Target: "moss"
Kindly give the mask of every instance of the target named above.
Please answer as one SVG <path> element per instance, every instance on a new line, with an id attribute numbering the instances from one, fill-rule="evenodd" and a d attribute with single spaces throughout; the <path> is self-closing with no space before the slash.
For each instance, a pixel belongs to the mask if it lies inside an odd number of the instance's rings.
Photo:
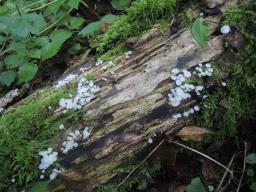
<path id="1" fill-rule="evenodd" d="M 65 89 L 48 91 L 44 93 L 40 93 L 40 97 L 35 94 L 16 109 L 12 109 L 10 110 L 0 118 L 0 143 L 1 147 L 0 152 L 0 191 L 15 191 L 25 186 L 30 182 L 34 180 L 38 177 L 38 166 L 39 160 L 38 151 L 51 145 L 50 141 L 58 130 L 58 117 L 52 116 L 51 112 L 48 108 L 50 105 L 53 109 L 58 103 L 59 99 L 65 95 Z M 14 183 L 10 183 L 13 177 L 17 181 Z"/>
<path id="2" fill-rule="evenodd" d="M 178 18 L 179 24 L 181 27 L 182 28 L 188 27 L 192 25 L 194 19 L 197 18 L 200 13 L 199 11 L 200 9 L 200 4 L 201 0 L 193 0 L 185 3 L 185 4 L 181 2 L 182 10 L 179 14 L 178 12 Z"/>
<path id="3" fill-rule="evenodd" d="M 84 75 L 85 77 L 85 79 L 89 81 L 97 79 L 96 78 L 96 76 L 92 73 L 88 72 Z"/>
<path id="4" fill-rule="evenodd" d="M 98 36 L 98 37 L 91 40 L 91 46 L 95 48 L 100 53 L 104 53 L 108 50 L 112 49 L 116 45 L 121 43 L 128 38 L 132 36 L 137 36 L 141 34 L 145 31 L 151 28 L 159 19 L 164 18 L 169 21 L 173 13 L 176 0 L 157 0 L 159 1 L 151 0 L 135 0 L 132 4 L 127 10 L 127 14 L 120 16 L 117 20 L 109 29 L 106 33 Z"/>
<path id="5" fill-rule="evenodd" d="M 215 80 L 220 86 L 220 82 L 223 80 L 224 72 L 228 75 L 227 87 L 216 86 L 214 92 L 204 104 L 204 106 L 201 117 L 197 121 L 201 123 L 203 127 L 209 128 L 215 131 L 220 138 L 234 136 L 235 136 L 240 125 L 241 119 L 248 119 L 256 116 L 256 108 L 254 107 L 256 103 L 256 57 L 255 52 L 256 38 L 255 34 L 256 28 L 256 16 L 254 10 L 256 10 L 256 2 L 252 1 L 249 5 L 239 5 L 231 8 L 226 12 L 224 23 L 231 25 L 240 31 L 246 39 L 246 47 L 243 52 L 237 53 L 230 48 L 229 49 L 234 55 L 236 59 L 236 63 L 227 65 L 223 60 L 219 60 L 218 63 L 215 74 Z"/>
<path id="6" fill-rule="evenodd" d="M 123 55 L 127 50 L 127 49 L 124 43 L 120 43 L 122 44 L 117 45 L 112 49 L 103 54 L 100 58 L 102 61 L 106 61 L 113 60 L 119 56 Z"/>

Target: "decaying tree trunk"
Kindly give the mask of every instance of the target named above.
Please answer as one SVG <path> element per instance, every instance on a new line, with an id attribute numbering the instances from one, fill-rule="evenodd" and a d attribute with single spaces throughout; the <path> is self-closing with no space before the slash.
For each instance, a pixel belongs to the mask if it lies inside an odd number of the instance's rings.
<path id="1" fill-rule="evenodd" d="M 168 105 L 168 99 L 167 95 L 172 87 L 176 87 L 170 79 L 170 69 L 174 67 L 182 69 L 190 69 L 202 62 L 206 62 L 216 59 L 223 51 L 223 44 L 221 36 L 211 36 L 206 47 L 202 49 L 198 45 L 193 38 L 190 29 L 185 29 L 170 37 L 168 34 L 162 34 L 157 27 L 143 37 L 136 43 L 134 54 L 130 60 L 119 59 L 117 65 L 111 70 L 115 73 L 106 72 L 100 67 L 92 67 L 89 71 L 101 77 L 108 77 L 108 81 L 101 81 L 99 77 L 96 81 L 101 87 L 101 91 L 95 100 L 83 109 L 83 119 L 89 124 L 92 131 L 89 141 L 73 150 L 67 155 L 61 157 L 59 162 L 66 170 L 60 174 L 58 179 L 52 183 L 52 186 L 64 186 L 67 190 L 74 191 L 90 191 L 98 185 L 107 181 L 116 175 L 114 171 L 117 166 L 131 161 L 137 153 L 141 152 L 148 144 L 147 139 L 153 135 L 168 131 L 171 132 L 178 126 L 177 121 L 171 117 L 175 112 L 191 105 L 196 101 L 191 100 L 183 103 L 181 108 L 177 109 Z M 212 32 L 218 25 L 219 17 L 210 17 L 206 20 L 215 22 L 209 22 Z M 57 139 L 56 146 L 60 146 L 61 141 Z"/>

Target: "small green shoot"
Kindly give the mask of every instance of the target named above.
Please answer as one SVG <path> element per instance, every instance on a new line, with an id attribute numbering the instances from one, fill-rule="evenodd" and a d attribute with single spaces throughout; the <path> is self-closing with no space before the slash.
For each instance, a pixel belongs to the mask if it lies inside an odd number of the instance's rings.
<path id="1" fill-rule="evenodd" d="M 206 46 L 206 42 L 208 38 L 209 33 L 209 29 L 207 25 L 204 22 L 203 18 L 199 17 L 201 18 L 197 18 L 192 25 L 192 33 L 194 38 L 201 47 L 204 48 Z"/>

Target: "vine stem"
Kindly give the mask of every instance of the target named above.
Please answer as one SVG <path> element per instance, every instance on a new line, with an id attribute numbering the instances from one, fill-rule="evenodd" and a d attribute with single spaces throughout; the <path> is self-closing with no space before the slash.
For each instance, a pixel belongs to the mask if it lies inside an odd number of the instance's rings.
<path id="1" fill-rule="evenodd" d="M 42 7 L 38 7 L 30 10 L 28 11 L 31 12 L 42 9 L 48 6 L 57 2 L 58 1 L 60 0 L 55 0 L 53 1 L 52 1 L 46 4 L 41 6 Z"/>
<path id="2" fill-rule="evenodd" d="M 20 11 L 21 11 L 27 8 L 31 7 L 44 1 L 46 0 L 39 0 L 39 1 L 32 3 L 26 6 L 21 8 Z M 12 14 L 13 15 L 14 15 L 19 12 L 17 11 Z"/>

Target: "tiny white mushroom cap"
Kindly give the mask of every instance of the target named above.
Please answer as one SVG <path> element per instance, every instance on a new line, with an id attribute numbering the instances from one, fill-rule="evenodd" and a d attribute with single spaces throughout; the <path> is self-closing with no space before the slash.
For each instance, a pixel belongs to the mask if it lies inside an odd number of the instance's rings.
<path id="1" fill-rule="evenodd" d="M 174 68 L 170 71 L 174 74 L 177 75 L 179 73 L 179 69 L 178 68 Z"/>
<path id="2" fill-rule="evenodd" d="M 230 32 L 230 26 L 229 25 L 225 25 L 221 27 L 221 33 L 226 34 Z"/>
<path id="3" fill-rule="evenodd" d="M 152 138 L 149 138 L 148 141 L 148 143 L 152 144 L 153 142 Z"/>

